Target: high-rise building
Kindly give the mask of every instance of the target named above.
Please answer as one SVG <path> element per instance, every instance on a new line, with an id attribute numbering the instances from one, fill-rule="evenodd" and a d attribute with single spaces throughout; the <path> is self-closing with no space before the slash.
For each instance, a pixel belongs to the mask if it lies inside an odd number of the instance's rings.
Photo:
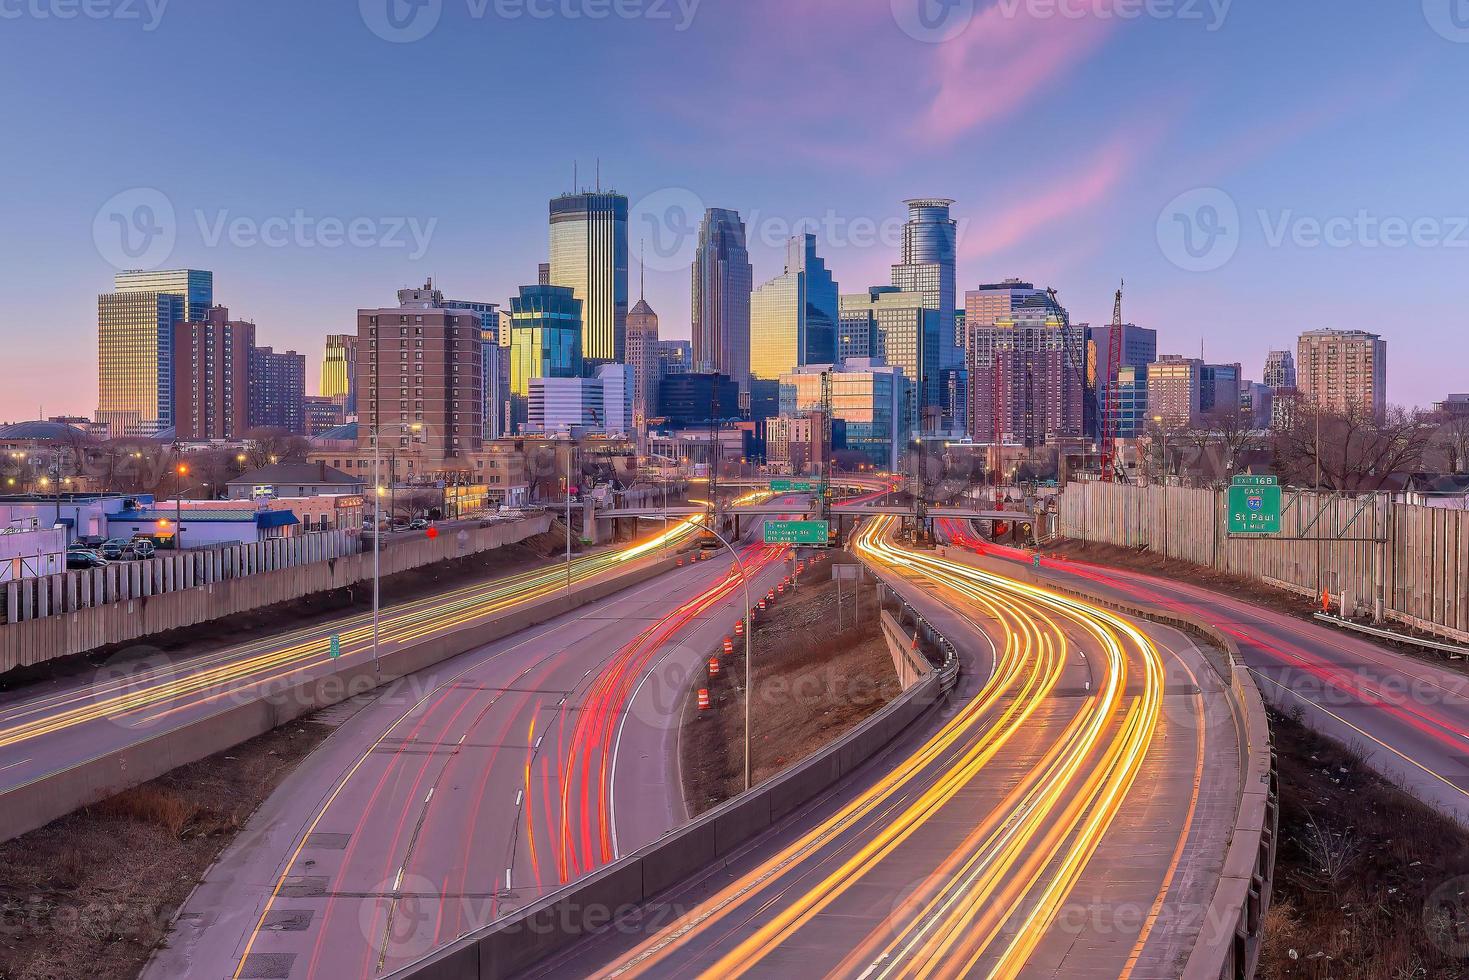
<path id="1" fill-rule="evenodd" d="M 939 312 L 928 305 L 920 294 L 901 290 L 893 286 L 875 286 L 863 293 L 843 295 L 840 299 L 843 328 L 860 333 L 862 320 L 866 319 L 871 336 L 871 360 L 899 367 L 908 379 L 907 393 L 906 426 L 915 433 L 931 433 L 937 431 L 942 412 L 941 371 L 939 367 L 939 353 L 942 342 Z"/>
<path id="2" fill-rule="evenodd" d="M 358 310 L 358 339 L 357 394 L 359 451 L 372 451 L 374 431 L 382 454 L 393 458 L 388 471 L 393 478 L 428 478 L 434 474 L 469 469 L 468 456 L 481 450 L 483 443 L 482 345 L 484 328 L 478 312 L 445 308 L 443 295 L 429 283 L 422 288 L 399 290 L 397 307 Z"/>
<path id="3" fill-rule="evenodd" d="M 250 428 L 273 428 L 296 434 L 306 434 L 305 401 L 305 356 L 294 351 L 276 352 L 270 347 L 254 347 L 249 353 L 249 410 Z"/>
<path id="4" fill-rule="evenodd" d="M 751 348 L 751 312 L 753 273 L 747 249 L 745 224 L 735 210 L 712 208 L 705 211 L 699 231 L 698 245 L 692 268 L 692 295 L 691 322 L 694 371 L 722 373 L 734 378 L 744 392 L 749 389 Z"/>
<path id="5" fill-rule="evenodd" d="M 598 414 L 598 427 L 600 432 L 614 436 L 628 436 L 634 434 L 633 402 L 635 381 L 631 367 L 626 364 L 604 364 L 596 367 L 593 380 L 599 387 L 603 399 Z"/>
<path id="6" fill-rule="evenodd" d="M 327 335 L 320 379 L 320 396 L 335 400 L 342 405 L 346 415 L 355 414 L 355 378 L 357 355 L 357 338 L 355 334 L 333 334 Z"/>
<path id="7" fill-rule="evenodd" d="M 584 375 L 582 305 L 571 287 L 556 285 L 522 286 L 518 295 L 511 300 L 510 321 L 510 385 L 512 429 L 517 429 L 527 422 L 530 381 L 536 377 L 579 378 Z"/>
<path id="8" fill-rule="evenodd" d="M 1297 385 L 1297 375 L 1294 357 L 1290 350 L 1270 351 L 1264 365 L 1263 383 L 1277 393 L 1294 390 Z"/>
<path id="9" fill-rule="evenodd" d="M 956 271 L 957 225 L 950 216 L 951 198 L 918 198 L 904 201 L 910 216 L 904 228 L 902 262 L 892 267 L 892 284 L 900 289 L 921 294 L 927 306 L 939 314 L 940 348 L 938 368 L 963 368 L 963 338 L 957 334 L 954 314 L 957 300 Z"/>
<path id="10" fill-rule="evenodd" d="M 114 278 L 114 287 L 116 292 L 146 292 L 169 293 L 180 297 L 182 301 L 182 315 L 185 320 L 203 321 L 214 304 L 213 272 L 204 270 L 180 269 L 178 270 L 130 271 L 117 273 Z"/>
<path id="11" fill-rule="evenodd" d="M 598 365 L 594 377 L 539 377 L 530 379 L 525 432 L 621 435 L 631 434 L 632 377 L 628 366 L 623 364 Z"/>
<path id="12" fill-rule="evenodd" d="M 176 325 L 183 321 L 184 300 L 173 293 L 131 291 L 102 294 L 98 297 L 98 337 L 99 393 L 96 421 L 107 426 L 110 436 L 153 435 L 173 425 L 174 397 L 173 343 Z"/>
<path id="13" fill-rule="evenodd" d="M 1117 434 L 1120 439 L 1135 439 L 1144 433 L 1148 426 L 1148 366 L 1122 365 L 1115 385 L 1118 425 Z"/>
<path id="14" fill-rule="evenodd" d="M 845 424 L 845 448 L 861 451 L 875 467 L 886 470 L 898 470 L 900 457 L 912 434 L 907 418 L 909 382 L 900 367 L 856 358 L 843 365 L 807 365 L 780 378 L 780 417 L 793 417 L 822 411 L 822 374 L 830 370 L 832 418 Z"/>
<path id="15" fill-rule="evenodd" d="M 695 372 L 667 375 L 660 383 L 660 412 L 672 429 L 708 426 L 712 421 L 721 423 L 740 419 L 738 384 L 726 375 Z"/>
<path id="16" fill-rule="evenodd" d="M 983 393 L 976 387 L 975 380 L 977 373 L 973 357 L 972 340 L 975 329 L 992 327 L 996 320 L 1010 315 L 1021 302 L 1042 292 L 1032 284 L 1014 277 L 997 283 L 981 284 L 976 289 L 966 291 L 963 342 L 964 360 L 969 380 L 969 400 L 967 416 L 971 435 L 978 441 L 993 442 L 993 432 L 978 432 L 973 421 L 978 413 L 977 398 L 993 399 L 993 392 Z"/>
<path id="17" fill-rule="evenodd" d="M 480 337 L 481 363 L 481 383 L 483 406 L 483 438 L 486 442 L 508 435 L 511 429 L 510 400 L 510 347 L 500 342 L 500 322 L 502 318 L 497 314 L 495 318 L 496 326 L 487 329 L 482 319 Z"/>
<path id="18" fill-rule="evenodd" d="M 632 372 L 633 390 L 632 413 L 634 431 L 640 434 L 645 431 L 647 420 L 658 416 L 657 395 L 659 381 L 662 375 L 659 351 L 659 322 L 657 314 L 648 304 L 645 298 L 641 298 L 629 313 L 627 324 L 627 363 Z"/>
<path id="19" fill-rule="evenodd" d="M 576 299 L 582 302 L 582 331 L 581 350 L 583 358 L 594 363 L 624 362 L 628 305 L 628 199 L 619 193 L 598 191 L 563 195 L 550 201 L 550 280 L 553 285 L 571 288 Z"/>
<path id="20" fill-rule="evenodd" d="M 250 426 L 251 360 L 256 331 L 255 325 L 247 321 L 231 321 L 227 307 L 213 306 L 202 321 L 182 321 L 174 327 L 173 364 L 175 407 L 174 422 L 178 439 L 183 441 L 240 440 Z"/>
<path id="21" fill-rule="evenodd" d="M 789 239 L 784 273 L 763 284 L 752 293 L 750 304 L 750 371 L 753 378 L 774 380 L 804 364 L 834 362 L 837 352 L 836 341 L 840 317 L 838 286 L 822 259 L 816 255 L 815 235 L 803 234 Z"/>
<path id="22" fill-rule="evenodd" d="M 344 424 L 346 416 L 343 404 L 335 398 L 307 395 L 304 400 L 304 408 L 306 435 L 315 437 Z"/>
<path id="23" fill-rule="evenodd" d="M 1386 410 L 1386 342 L 1378 335 L 1358 330 L 1323 329 L 1300 334 L 1297 351 L 1298 389 L 1306 402 L 1328 411 L 1340 413 L 1367 413 L 1380 418 Z"/>
<path id="24" fill-rule="evenodd" d="M 1206 364 L 1202 366 L 1200 378 L 1200 412 L 1205 416 L 1216 415 L 1228 412 L 1238 412 L 1241 404 L 1242 388 L 1244 382 L 1241 364 Z"/>
<path id="25" fill-rule="evenodd" d="M 660 378 L 675 374 L 689 373 L 693 371 L 691 341 L 660 339 L 658 346 L 658 353 L 660 364 Z"/>
<path id="26" fill-rule="evenodd" d="M 213 303 L 213 274 L 205 270 L 122 271 L 114 276 L 114 293 L 98 295 L 99 391 L 97 419 L 113 435 L 151 435 L 172 426 L 174 417 L 173 336 L 177 322 L 204 319 Z"/>
<path id="27" fill-rule="evenodd" d="M 854 359 L 871 359 L 877 347 L 876 325 L 869 302 L 849 303 L 849 296 L 841 296 L 840 301 L 840 318 L 837 357 L 839 361 Z"/>
<path id="28" fill-rule="evenodd" d="M 1202 415 L 1202 387 L 1204 363 L 1201 359 L 1165 354 L 1147 368 L 1148 420 L 1170 430 L 1186 429 L 1197 425 Z"/>
<path id="29" fill-rule="evenodd" d="M 1024 298 L 1008 315 L 1001 316 L 988 326 L 971 322 L 971 383 L 975 396 L 971 425 L 975 442 L 994 444 L 997 432 L 1001 444 L 1032 446 L 1084 437 L 1087 393 L 1084 358 L 1086 328 L 1070 322 L 1068 312 L 1044 292 Z"/>
<path id="30" fill-rule="evenodd" d="M 1240 399 L 1240 413 L 1251 429 L 1265 429 L 1272 425 L 1274 392 L 1270 386 L 1264 384 L 1246 380 L 1241 384 Z"/>

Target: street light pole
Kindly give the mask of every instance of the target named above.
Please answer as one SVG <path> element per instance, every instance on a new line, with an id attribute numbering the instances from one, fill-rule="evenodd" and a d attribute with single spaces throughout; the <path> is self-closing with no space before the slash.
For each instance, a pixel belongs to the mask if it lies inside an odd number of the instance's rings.
<path id="1" fill-rule="evenodd" d="M 380 674 L 379 649 L 380 594 L 380 543 L 382 530 L 381 519 L 381 502 L 383 493 L 380 476 L 379 426 L 374 426 L 371 430 L 373 453 L 373 487 L 374 509 L 373 548 L 372 634 L 372 646 L 375 671 Z"/>
<path id="2" fill-rule="evenodd" d="M 751 730 L 752 666 L 754 647 L 754 626 L 750 616 L 751 605 L 750 600 L 749 581 L 738 553 L 729 542 L 712 525 L 713 521 L 708 521 L 705 528 L 733 555 L 736 570 L 740 576 L 744 594 L 745 606 L 745 672 L 744 723 L 744 788 L 747 792 L 751 787 Z"/>

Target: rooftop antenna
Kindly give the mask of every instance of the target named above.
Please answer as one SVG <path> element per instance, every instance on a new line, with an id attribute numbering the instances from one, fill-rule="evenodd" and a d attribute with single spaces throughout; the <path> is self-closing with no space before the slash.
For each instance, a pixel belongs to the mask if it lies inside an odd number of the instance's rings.
<path id="1" fill-rule="evenodd" d="M 601 190 L 600 177 L 600 157 L 596 157 L 596 188 L 599 194 Z"/>
<path id="2" fill-rule="evenodd" d="M 645 260 L 645 238 L 640 238 L 640 300 L 645 300 L 645 275 L 646 271 Z"/>
<path id="3" fill-rule="evenodd" d="M 578 161 L 574 160 L 573 165 L 573 194 L 579 193 L 579 165 Z"/>

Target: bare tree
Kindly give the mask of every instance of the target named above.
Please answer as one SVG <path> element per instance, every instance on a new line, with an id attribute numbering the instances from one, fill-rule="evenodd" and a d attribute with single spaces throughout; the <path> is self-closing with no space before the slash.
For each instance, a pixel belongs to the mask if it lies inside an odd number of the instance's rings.
<path id="1" fill-rule="evenodd" d="M 309 441 L 303 437 L 278 428 L 255 428 L 246 433 L 247 446 L 246 453 L 248 464 L 255 469 L 294 459 L 304 459 L 311 448 Z"/>
<path id="2" fill-rule="evenodd" d="M 1444 470 L 1451 473 L 1469 473 L 1469 417 L 1441 415 L 1438 418 L 1437 427 L 1432 439 L 1432 445 Z"/>
<path id="3" fill-rule="evenodd" d="M 1276 469 L 1292 482 L 1341 493 L 1372 492 L 1384 490 L 1393 479 L 1420 469 L 1435 429 L 1427 413 L 1394 406 L 1379 416 L 1369 410 L 1331 411 L 1300 402 L 1292 411 L 1288 426 L 1275 431 L 1272 445 Z"/>

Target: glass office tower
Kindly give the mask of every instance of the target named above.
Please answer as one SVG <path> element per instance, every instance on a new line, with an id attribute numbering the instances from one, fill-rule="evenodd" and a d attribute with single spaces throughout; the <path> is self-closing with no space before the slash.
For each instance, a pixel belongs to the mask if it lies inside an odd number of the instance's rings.
<path id="1" fill-rule="evenodd" d="M 98 335 L 99 395 L 95 420 L 108 426 L 109 436 L 152 435 L 173 425 L 174 401 L 173 343 L 175 326 L 184 320 L 185 303 L 180 295 L 150 291 L 132 291 L 101 294 L 98 298 Z"/>
<path id="2" fill-rule="evenodd" d="M 183 269 L 179 270 L 131 271 L 116 274 L 114 278 L 115 292 L 147 292 L 166 293 L 179 296 L 183 302 L 182 319 L 197 322 L 203 322 L 208 319 L 209 310 L 213 305 L 213 272 L 204 270 Z"/>
<path id="3" fill-rule="evenodd" d="M 822 259 L 815 254 L 815 235 L 805 234 L 790 238 L 785 273 L 759 287 L 751 296 L 750 367 L 752 378 L 775 380 L 803 365 L 814 363 L 831 363 L 836 360 L 840 309 L 837 284 Z"/>
<path id="4" fill-rule="evenodd" d="M 512 426 L 518 430 L 527 423 L 531 379 L 540 377 L 569 378 L 582 377 L 584 360 L 581 346 L 583 336 L 582 303 L 570 287 L 553 285 L 522 286 L 519 295 L 511 299 L 510 322 L 510 386 Z"/>
<path id="5" fill-rule="evenodd" d="M 956 223 L 950 216 L 951 199 L 920 199 L 904 201 L 909 210 L 909 219 L 904 229 L 902 262 L 892 267 L 892 284 L 903 290 L 920 293 L 928 307 L 938 312 L 940 332 L 940 368 L 963 368 L 963 339 L 957 332 L 955 316 L 956 302 Z"/>
<path id="6" fill-rule="evenodd" d="M 939 311 L 930 307 L 920 294 L 888 286 L 877 286 L 864 293 L 841 296 L 841 315 L 844 327 L 850 333 L 860 333 L 864 319 L 870 334 L 870 353 L 876 362 L 900 367 L 910 384 L 905 390 L 907 426 L 916 433 L 931 433 L 938 430 L 942 401 L 939 366 L 941 334 Z"/>
<path id="7" fill-rule="evenodd" d="M 737 380 L 743 392 L 749 390 L 750 362 L 751 297 L 753 285 L 753 270 L 748 257 L 745 225 L 736 211 L 712 208 L 706 211 L 700 227 L 698 245 L 692 269 L 692 302 L 691 317 L 694 370 L 701 372 L 719 372 Z"/>
<path id="8" fill-rule="evenodd" d="M 355 334 L 327 335 L 320 382 L 320 396 L 332 399 L 344 407 L 345 413 L 349 415 L 355 414 L 355 377 L 357 338 Z"/>
<path id="9" fill-rule="evenodd" d="M 563 195 L 550 201 L 550 283 L 571 289 L 582 308 L 581 356 L 598 363 L 624 362 L 628 305 L 628 199 L 614 192 L 592 192 Z"/>

